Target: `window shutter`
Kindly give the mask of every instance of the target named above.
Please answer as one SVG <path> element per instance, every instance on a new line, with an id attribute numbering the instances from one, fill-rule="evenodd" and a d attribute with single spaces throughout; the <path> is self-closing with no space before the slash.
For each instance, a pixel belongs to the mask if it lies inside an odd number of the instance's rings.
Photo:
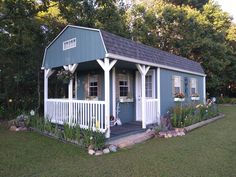
<path id="1" fill-rule="evenodd" d="M 89 74 L 87 74 L 86 76 L 85 74 L 84 81 L 84 93 L 85 101 L 89 96 L 89 91 L 88 93 L 89 89 Z"/>
<path id="2" fill-rule="evenodd" d="M 102 96 L 102 74 L 98 74 L 98 100 L 99 100 L 103 99 L 101 98 Z"/>
<path id="3" fill-rule="evenodd" d="M 172 75 L 172 96 L 175 97 L 175 90 L 174 85 L 175 81 L 175 77 L 176 76 Z"/>

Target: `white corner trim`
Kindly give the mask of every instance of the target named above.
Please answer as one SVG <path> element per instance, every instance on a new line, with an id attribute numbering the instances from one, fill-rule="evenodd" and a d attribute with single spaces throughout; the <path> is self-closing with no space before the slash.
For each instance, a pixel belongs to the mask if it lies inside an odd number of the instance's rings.
<path id="1" fill-rule="evenodd" d="M 194 72 L 182 69 L 174 68 L 176 67 L 171 67 L 159 64 L 157 64 L 150 62 L 140 60 L 136 59 L 123 56 L 115 54 L 109 53 L 108 52 L 105 56 L 109 58 L 117 59 L 125 61 L 129 61 L 130 62 L 142 64 L 152 66 L 158 67 L 171 70 L 176 71 L 192 74 L 202 76 L 206 76 L 206 74 L 198 73 L 199 72 Z"/>
<path id="2" fill-rule="evenodd" d="M 203 101 L 205 105 L 206 103 L 206 76 L 204 76 L 203 79 Z"/>
<path id="3" fill-rule="evenodd" d="M 158 123 L 160 126 L 160 122 L 161 110 L 161 96 L 160 98 L 161 94 L 160 88 L 161 90 L 160 83 L 161 83 L 160 80 L 160 69 L 158 66 L 157 71 L 157 91 L 158 105 Z"/>

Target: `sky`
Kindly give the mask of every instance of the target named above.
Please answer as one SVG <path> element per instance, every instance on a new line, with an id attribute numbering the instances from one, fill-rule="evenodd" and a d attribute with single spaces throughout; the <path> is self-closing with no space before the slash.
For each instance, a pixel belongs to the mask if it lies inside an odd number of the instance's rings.
<path id="1" fill-rule="evenodd" d="M 233 20 L 234 23 L 236 23 L 236 1 L 234 0 L 214 0 L 216 1 L 220 4 L 218 5 L 221 5 L 222 9 L 227 12 L 232 16 L 233 16 L 234 19 Z"/>

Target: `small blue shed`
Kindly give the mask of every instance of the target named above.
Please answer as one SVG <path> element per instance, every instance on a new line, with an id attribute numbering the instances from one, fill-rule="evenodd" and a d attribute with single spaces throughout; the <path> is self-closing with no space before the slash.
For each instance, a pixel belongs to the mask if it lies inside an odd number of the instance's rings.
<path id="1" fill-rule="evenodd" d="M 45 50 L 42 67 L 44 71 L 44 116 L 50 118 L 53 122 L 61 124 L 67 122 L 72 125 L 78 124 L 83 128 L 89 128 L 98 129 L 102 132 L 106 132 L 106 136 L 110 138 L 111 128 L 111 118 L 118 120 L 123 124 L 130 122 L 141 122 L 141 126 L 145 129 L 148 124 L 160 123 L 160 118 L 174 105 L 176 101 L 193 102 L 194 101 L 205 102 L 206 96 L 205 74 L 200 64 L 191 60 L 145 45 L 130 40 L 102 30 L 77 26 L 67 25 L 62 31 L 50 44 Z M 69 73 L 73 74 L 68 85 L 68 98 L 48 98 L 48 78 L 56 71 L 63 69 Z"/>

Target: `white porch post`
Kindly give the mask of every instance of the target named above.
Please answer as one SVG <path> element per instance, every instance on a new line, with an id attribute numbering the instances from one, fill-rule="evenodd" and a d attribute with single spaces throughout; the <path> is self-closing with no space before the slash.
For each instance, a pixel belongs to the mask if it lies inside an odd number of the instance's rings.
<path id="1" fill-rule="evenodd" d="M 203 79 L 203 103 L 206 104 L 206 76 L 204 76 Z"/>
<path id="2" fill-rule="evenodd" d="M 161 99 L 160 95 L 161 97 L 160 91 L 160 87 L 161 89 L 160 84 L 160 69 L 158 66 L 157 71 L 157 91 L 158 105 L 158 109 L 157 107 L 158 111 L 158 125 L 160 125 L 160 121 L 161 111 Z"/>
<path id="3" fill-rule="evenodd" d="M 141 91 L 142 99 L 141 97 L 142 113 L 142 128 L 145 129 L 146 127 L 146 101 L 145 86 L 145 82 L 146 84 L 145 78 L 147 73 L 150 68 L 150 66 L 147 66 L 138 64 L 136 65 L 141 75 Z"/>
<path id="4" fill-rule="evenodd" d="M 110 136 L 110 71 L 113 66 L 114 66 L 117 61 L 118 60 L 113 60 L 110 64 L 109 59 L 110 58 L 106 58 L 105 57 L 104 62 L 102 60 L 98 59 L 97 61 L 100 66 L 101 66 L 104 71 L 105 91 L 105 127 L 107 130 L 106 134 L 106 138 L 109 138 Z"/>
<path id="5" fill-rule="evenodd" d="M 112 112 L 113 116 L 117 117 L 116 116 L 116 76 L 115 78 L 116 74 L 115 66 L 112 70 L 112 86 L 113 84 L 112 90 L 112 94 L 113 108 L 112 107 L 113 114 Z"/>
<path id="6" fill-rule="evenodd" d="M 48 78 L 52 75 L 54 71 L 50 69 L 44 69 L 44 115 L 45 119 L 47 116 L 48 111 L 47 113 L 47 107 L 48 93 Z"/>
<path id="7" fill-rule="evenodd" d="M 69 125 L 72 125 L 73 107 L 72 103 L 73 97 L 73 79 L 70 79 L 68 86 L 68 91 L 69 107 Z M 72 74 L 74 73 L 78 65 L 79 64 L 74 64 L 72 65 L 64 66 L 64 67 L 65 70 L 69 70 Z"/>

